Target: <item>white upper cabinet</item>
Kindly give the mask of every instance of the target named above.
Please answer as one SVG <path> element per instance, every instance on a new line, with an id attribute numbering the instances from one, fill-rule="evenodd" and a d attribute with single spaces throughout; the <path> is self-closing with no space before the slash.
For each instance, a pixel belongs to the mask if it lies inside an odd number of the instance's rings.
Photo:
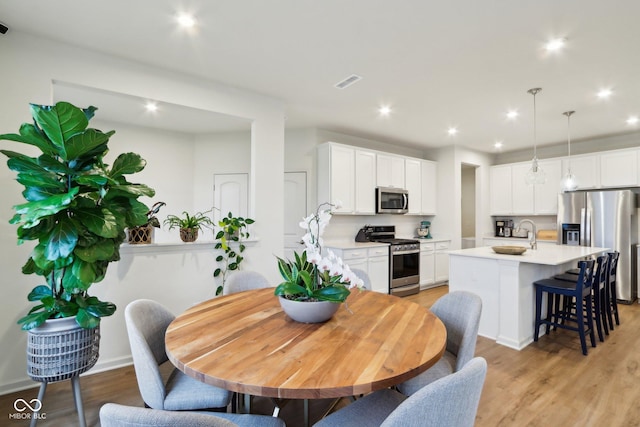
<path id="1" fill-rule="evenodd" d="M 558 208 L 558 195 L 561 189 L 562 167 L 562 162 L 558 159 L 548 160 L 539 161 L 539 165 L 546 175 L 546 183 L 533 186 L 534 196 L 534 214 L 541 215 L 553 215 L 557 214 Z"/>
<path id="2" fill-rule="evenodd" d="M 529 162 L 512 165 L 512 174 L 511 178 L 512 186 L 512 214 L 517 215 L 526 215 L 534 213 L 534 186 L 526 183 L 525 178 L 526 175 L 531 166 Z"/>
<path id="3" fill-rule="evenodd" d="M 508 215 L 512 214 L 512 185 L 511 176 L 512 174 L 510 165 L 503 165 L 499 166 L 494 166 L 490 168 L 490 215 Z"/>
<path id="4" fill-rule="evenodd" d="M 490 168 L 490 215 L 551 215 L 557 213 L 557 196 L 560 190 L 561 170 L 562 162 L 558 159 L 539 161 L 539 165 L 545 173 L 546 180 L 544 184 L 529 185 L 525 182 L 525 177 L 531 165 L 530 162 L 494 166 Z"/>
<path id="5" fill-rule="evenodd" d="M 635 186 L 639 185 L 638 170 L 638 149 L 632 149 L 628 150 L 616 150 L 599 154 L 600 160 L 600 182 L 602 187 L 616 187 Z"/>
<path id="6" fill-rule="evenodd" d="M 409 195 L 409 214 L 420 215 L 436 215 L 437 162 L 377 152 L 332 142 L 328 142 L 317 146 L 317 189 L 318 203 L 342 201 L 341 209 L 333 209 L 333 213 L 340 214 L 371 215 L 375 214 L 375 194 L 376 186 L 408 189 Z"/>
<path id="7" fill-rule="evenodd" d="M 420 214 L 422 211 L 422 188 L 423 184 L 422 175 L 422 169 L 420 160 L 416 159 L 405 159 L 405 188 L 408 192 L 409 198 L 408 214 Z"/>
<path id="8" fill-rule="evenodd" d="M 575 176 L 578 184 L 578 189 L 594 189 L 600 187 L 600 179 L 599 160 L 598 155 L 591 154 L 589 155 L 571 156 L 570 160 L 566 158 L 562 159 L 562 170 L 561 174 L 563 177 L 566 173 L 570 164 L 573 175 Z"/>
<path id="9" fill-rule="evenodd" d="M 382 187 L 405 188 L 405 160 L 403 157 L 377 153 L 377 186 Z"/>
<path id="10" fill-rule="evenodd" d="M 331 143 L 327 143 L 318 147 L 318 164 L 317 183 L 318 203 L 341 201 L 342 205 L 339 209 L 333 209 L 334 213 L 338 214 L 342 213 L 351 214 L 355 212 L 355 151 L 353 148 Z"/>
<path id="11" fill-rule="evenodd" d="M 356 149 L 355 154 L 355 213 L 362 214 L 375 214 L 375 193 L 376 171 L 376 154 L 373 152 Z"/>
<path id="12" fill-rule="evenodd" d="M 421 163 L 421 180 L 422 184 L 421 193 L 422 191 L 421 200 L 421 213 L 424 215 L 435 215 L 437 208 L 436 199 L 437 201 L 437 163 L 432 161 L 422 160 Z"/>

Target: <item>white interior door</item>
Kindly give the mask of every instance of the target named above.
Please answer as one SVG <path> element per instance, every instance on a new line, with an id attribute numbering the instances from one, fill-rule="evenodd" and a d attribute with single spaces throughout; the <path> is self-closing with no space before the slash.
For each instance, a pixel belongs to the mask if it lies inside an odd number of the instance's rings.
<path id="1" fill-rule="evenodd" d="M 220 210 L 214 210 L 214 218 L 217 223 L 221 216 L 226 216 L 231 211 L 235 217 L 241 216 L 246 218 L 248 214 L 248 174 L 244 173 L 236 174 L 214 174 L 214 206 Z"/>
<path id="2" fill-rule="evenodd" d="M 284 185 L 284 247 L 285 257 L 289 259 L 293 259 L 293 251 L 297 250 L 299 253 L 302 248 L 299 243 L 302 237 L 304 230 L 298 226 L 300 222 L 307 215 L 307 176 L 306 172 L 285 172 Z"/>

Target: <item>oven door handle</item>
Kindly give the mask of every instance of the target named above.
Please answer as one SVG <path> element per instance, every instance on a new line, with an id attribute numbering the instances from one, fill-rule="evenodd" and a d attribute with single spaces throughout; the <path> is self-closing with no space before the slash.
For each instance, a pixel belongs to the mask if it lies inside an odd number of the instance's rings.
<path id="1" fill-rule="evenodd" d="M 391 254 L 392 256 L 399 255 L 414 254 L 418 254 L 421 252 L 418 250 L 408 250 L 404 251 L 400 251 L 392 252 Z"/>

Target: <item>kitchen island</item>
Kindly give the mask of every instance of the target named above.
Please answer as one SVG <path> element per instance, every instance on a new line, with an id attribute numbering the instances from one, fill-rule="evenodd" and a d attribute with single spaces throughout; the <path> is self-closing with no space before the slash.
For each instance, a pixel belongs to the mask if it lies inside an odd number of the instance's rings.
<path id="1" fill-rule="evenodd" d="M 463 290 L 475 293 L 481 297 L 483 305 L 479 329 L 479 335 L 495 340 L 499 344 L 519 350 L 530 344 L 533 340 L 535 317 L 535 291 L 533 282 L 539 279 L 546 278 L 575 267 L 578 260 L 607 251 L 607 248 L 560 245 L 541 245 L 535 250 L 529 249 L 527 244 L 527 251 L 521 255 L 504 255 L 494 253 L 491 247 L 483 247 L 449 251 L 449 291 Z"/>

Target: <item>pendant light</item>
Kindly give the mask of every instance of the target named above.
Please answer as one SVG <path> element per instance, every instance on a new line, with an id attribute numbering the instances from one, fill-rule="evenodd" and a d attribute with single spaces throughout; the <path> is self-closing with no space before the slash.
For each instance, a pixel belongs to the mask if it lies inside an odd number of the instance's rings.
<path id="1" fill-rule="evenodd" d="M 570 161 L 571 153 L 570 142 L 571 144 L 570 129 L 570 118 L 576 111 L 567 111 L 563 113 L 567 118 L 567 141 L 568 146 L 567 167 L 567 172 L 564 176 L 562 180 L 562 191 L 575 191 L 578 187 L 578 183 L 576 178 L 573 172 L 572 174 Z"/>
<path id="2" fill-rule="evenodd" d="M 534 135 L 534 155 L 531 166 L 525 177 L 525 181 L 528 185 L 543 184 L 546 182 L 546 177 L 544 171 L 538 166 L 537 149 L 536 119 L 536 95 L 543 89 L 539 88 L 533 88 L 527 91 L 527 92 L 533 95 L 534 119 L 533 123 Z"/>

